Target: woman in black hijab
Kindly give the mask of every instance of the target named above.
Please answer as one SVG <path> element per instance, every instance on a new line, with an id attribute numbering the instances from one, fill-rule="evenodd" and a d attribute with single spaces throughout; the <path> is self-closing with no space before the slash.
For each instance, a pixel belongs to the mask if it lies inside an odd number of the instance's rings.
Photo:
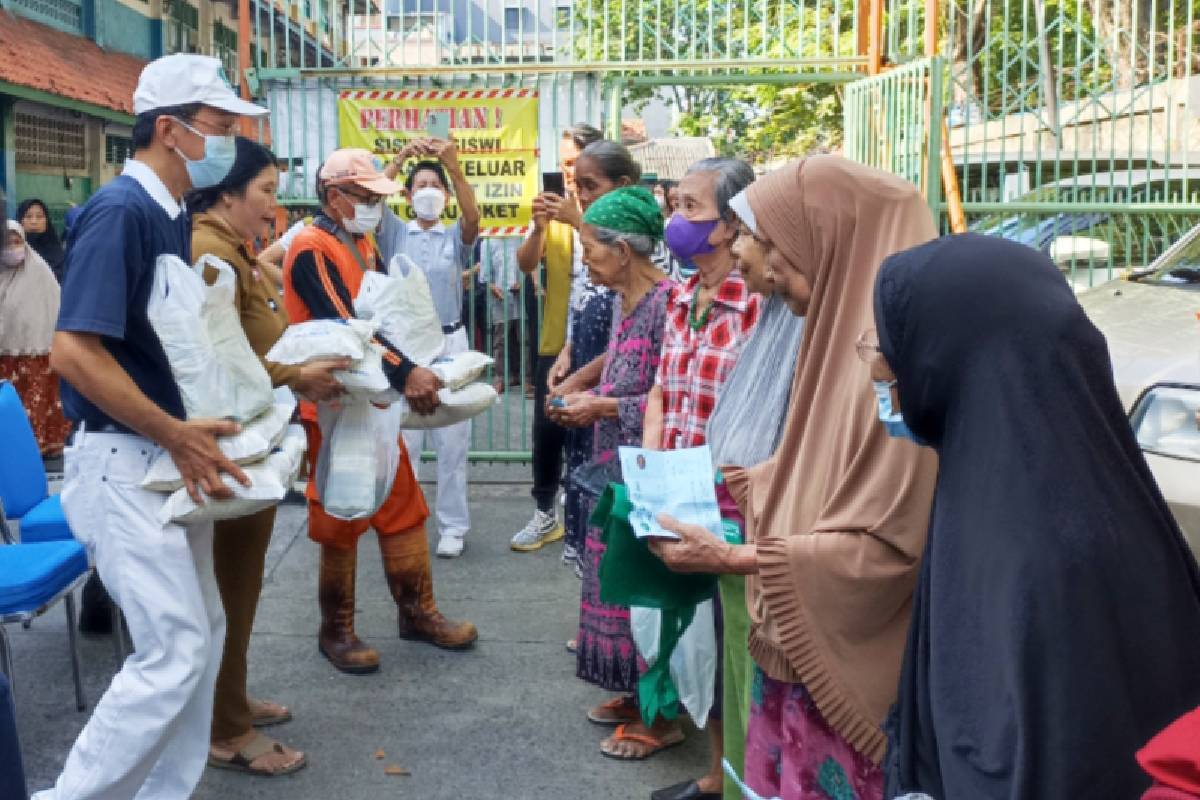
<path id="1" fill-rule="evenodd" d="M 881 415 L 894 435 L 910 435 L 939 452 L 940 471 L 896 710 L 889 723 L 888 796 L 921 791 L 938 800 L 1067 800 L 1136 798 L 1150 783 L 1133 758 L 1136 750 L 1172 720 L 1200 703 L 1200 575 L 1147 466 L 1117 395 L 1105 340 L 1085 315 L 1067 284 L 1045 255 L 1003 239 L 966 235 L 945 238 L 890 257 L 878 275 L 875 298 L 878 347 L 865 332 L 859 353 L 882 355 L 872 377 L 894 373 L 894 393 L 879 381 Z M 886 414 L 898 394 L 900 414 Z"/>
<path id="2" fill-rule="evenodd" d="M 26 241 L 46 262 L 61 285 L 63 278 L 62 270 L 65 257 L 63 246 L 50 218 L 48 209 L 44 202 L 38 199 L 30 199 L 21 203 L 18 208 L 16 218 L 25 232 Z"/>

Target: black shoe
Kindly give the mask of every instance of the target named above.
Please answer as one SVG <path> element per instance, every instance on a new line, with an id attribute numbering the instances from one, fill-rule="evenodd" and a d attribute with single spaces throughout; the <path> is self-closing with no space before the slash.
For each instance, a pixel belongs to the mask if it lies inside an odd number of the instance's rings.
<path id="1" fill-rule="evenodd" d="M 113 633 L 111 601 L 108 594 L 98 576 L 94 572 L 83 587 L 78 626 L 81 633 L 92 635 L 109 635 Z"/>
<path id="2" fill-rule="evenodd" d="M 692 779 L 672 786 L 657 790 L 651 793 L 651 800 L 721 800 L 721 792 L 705 792 L 700 789 L 698 783 Z"/>

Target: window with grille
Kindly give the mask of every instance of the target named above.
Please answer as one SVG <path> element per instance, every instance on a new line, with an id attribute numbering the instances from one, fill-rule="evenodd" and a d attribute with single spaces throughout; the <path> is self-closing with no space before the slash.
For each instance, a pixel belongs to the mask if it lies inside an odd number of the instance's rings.
<path id="1" fill-rule="evenodd" d="M 236 30 L 226 26 L 218 20 L 213 27 L 213 35 L 214 55 L 221 60 L 227 77 L 236 89 L 239 76 L 238 51 L 238 34 Z"/>
<path id="2" fill-rule="evenodd" d="M 21 10 L 29 12 L 48 21 L 59 23 L 75 30 L 82 30 L 82 3 L 78 0 L 13 0 L 13 5 Z"/>
<path id="3" fill-rule="evenodd" d="M 18 166 L 55 168 L 66 170 L 86 170 L 85 127 L 83 123 L 43 117 L 28 113 L 16 112 L 14 116 L 16 132 L 16 162 Z"/>
<path id="4" fill-rule="evenodd" d="M 106 137 L 106 154 L 105 158 L 106 164 L 113 165 L 120 165 L 133 156 L 133 144 L 131 138 L 117 135 L 108 134 Z"/>
<path id="5" fill-rule="evenodd" d="M 199 10 L 184 0 L 169 0 L 167 6 L 169 19 L 166 28 L 167 43 L 166 48 L 169 53 L 198 53 Z"/>

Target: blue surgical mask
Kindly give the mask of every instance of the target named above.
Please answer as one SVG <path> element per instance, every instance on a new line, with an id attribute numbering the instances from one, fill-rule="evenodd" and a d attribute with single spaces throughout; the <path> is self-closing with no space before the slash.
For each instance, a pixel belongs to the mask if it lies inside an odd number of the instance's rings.
<path id="1" fill-rule="evenodd" d="M 906 438 L 918 444 L 923 444 L 909 429 L 900 411 L 893 408 L 891 390 L 896 385 L 896 381 L 890 381 L 872 380 L 873 386 L 876 395 L 878 404 L 878 416 L 890 436 L 898 438 Z"/>
<path id="2" fill-rule="evenodd" d="M 190 131 L 202 137 L 205 142 L 205 157 L 195 161 L 188 159 L 177 147 L 175 151 L 185 163 L 193 188 L 200 189 L 217 185 L 229 174 L 236 160 L 236 138 L 232 135 L 205 135 L 181 120 L 173 118 Z"/>

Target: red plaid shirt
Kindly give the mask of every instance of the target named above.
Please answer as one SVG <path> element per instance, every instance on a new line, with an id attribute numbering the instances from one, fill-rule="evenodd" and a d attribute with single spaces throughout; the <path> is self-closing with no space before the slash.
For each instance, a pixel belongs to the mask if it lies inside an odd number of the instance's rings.
<path id="1" fill-rule="evenodd" d="M 662 449 L 680 449 L 700 446 L 706 443 L 706 427 L 721 388 L 731 371 L 760 314 L 761 297 L 750 292 L 740 274 L 734 270 L 718 288 L 705 326 L 699 331 L 693 331 L 688 322 L 699 279 L 697 274 L 676 290 L 669 303 L 660 365 L 655 383 L 662 387 L 664 420 Z"/>

